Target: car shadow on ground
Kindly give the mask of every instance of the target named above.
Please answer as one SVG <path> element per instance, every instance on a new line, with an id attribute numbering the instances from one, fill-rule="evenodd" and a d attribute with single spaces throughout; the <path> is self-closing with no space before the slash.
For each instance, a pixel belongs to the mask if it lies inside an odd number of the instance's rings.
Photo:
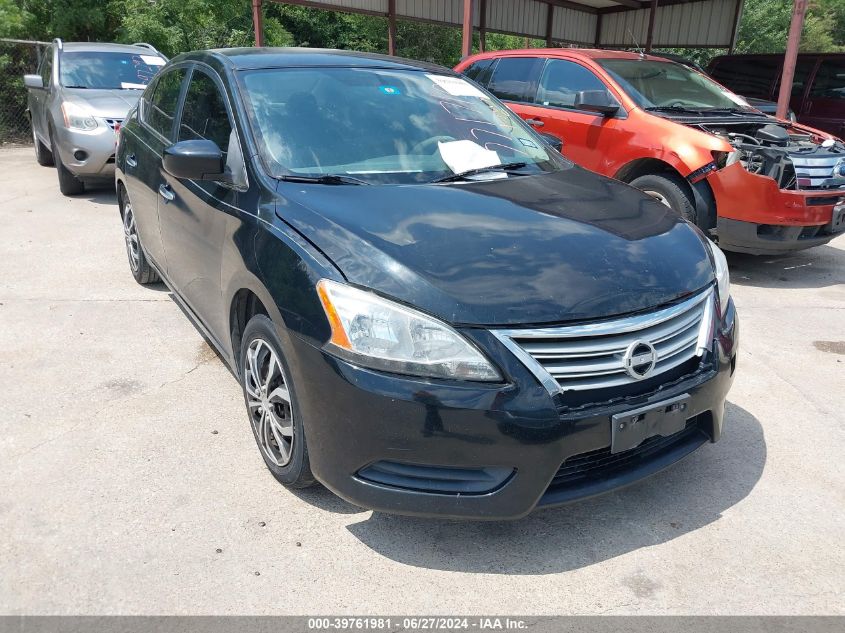
<path id="1" fill-rule="evenodd" d="M 347 526 L 350 532 L 374 551 L 394 561 L 413 566 L 440 570 L 491 574 L 552 574 L 584 567 L 640 549 L 669 541 L 719 520 L 723 513 L 749 495 L 762 475 L 766 459 L 766 446 L 762 427 L 757 419 L 744 409 L 728 403 L 724 433 L 720 442 L 703 448 L 672 468 L 626 489 L 567 506 L 536 511 L 525 518 L 514 522 L 463 522 L 413 518 L 373 513 L 365 520 Z M 321 496 L 330 492 L 312 493 L 321 502 L 313 504 L 330 511 L 338 511 Z M 342 512 L 361 512 L 353 506 L 339 501 Z M 310 498 L 300 492 L 299 497 L 310 502 Z"/>
<path id="2" fill-rule="evenodd" d="M 828 245 L 824 245 L 786 255 L 769 255 L 757 256 L 726 252 L 732 283 L 741 286 L 750 286 L 768 288 L 822 288 L 845 284 L 845 251 Z"/>
<path id="3" fill-rule="evenodd" d="M 100 205 L 113 205 L 116 212 L 118 211 L 116 191 L 113 182 L 112 184 L 92 185 L 87 184 L 84 193 L 75 197 L 82 198 L 93 203 Z"/>

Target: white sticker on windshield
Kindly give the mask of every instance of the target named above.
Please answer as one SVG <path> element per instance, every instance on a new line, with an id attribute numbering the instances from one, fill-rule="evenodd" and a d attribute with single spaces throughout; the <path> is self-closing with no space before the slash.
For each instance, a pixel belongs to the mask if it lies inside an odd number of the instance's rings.
<path id="1" fill-rule="evenodd" d="M 482 98 L 487 96 L 484 93 L 467 81 L 458 77 L 452 77 L 441 75 L 428 74 L 424 75 L 451 95 L 456 96 L 470 96 Z"/>
<path id="2" fill-rule="evenodd" d="M 151 55 L 140 55 L 141 60 L 146 64 L 150 66 L 162 66 L 165 64 L 165 60 L 157 56 Z"/>
<path id="3" fill-rule="evenodd" d="M 446 142 L 438 142 L 438 150 L 444 162 L 455 173 L 461 173 L 469 170 L 497 165 L 502 162 L 495 151 L 489 150 L 470 140 L 458 140 Z"/>
<path id="4" fill-rule="evenodd" d="M 125 82 L 121 82 L 121 89 L 130 89 L 143 90 L 147 87 L 145 84 Z"/>

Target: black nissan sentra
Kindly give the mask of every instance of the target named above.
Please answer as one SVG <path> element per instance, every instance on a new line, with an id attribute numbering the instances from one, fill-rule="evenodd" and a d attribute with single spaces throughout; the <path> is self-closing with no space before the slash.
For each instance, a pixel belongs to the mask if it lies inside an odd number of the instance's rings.
<path id="1" fill-rule="evenodd" d="M 733 378 L 737 347 L 737 323 L 724 256 L 702 234 L 667 207 L 633 188 L 574 166 L 488 92 L 442 67 L 377 55 L 303 49 L 234 49 L 181 54 L 162 68 L 122 127 L 116 161 L 120 209 L 132 274 L 142 284 L 163 280 L 240 380 L 250 425 L 266 465 L 281 483 L 296 488 L 319 482 L 356 505 L 389 512 L 471 518 L 516 518 L 539 506 L 561 504 L 612 490 L 662 470 L 721 434 L 725 399 Z"/>

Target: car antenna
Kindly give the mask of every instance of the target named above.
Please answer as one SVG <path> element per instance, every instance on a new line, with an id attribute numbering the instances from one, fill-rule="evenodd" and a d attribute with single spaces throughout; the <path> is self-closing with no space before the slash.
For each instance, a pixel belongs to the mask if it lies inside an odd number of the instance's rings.
<path id="1" fill-rule="evenodd" d="M 632 40 L 637 51 L 642 59 L 646 58 L 644 52 L 638 43 L 636 38 L 633 33 L 630 27 L 627 27 L 627 31 Z"/>

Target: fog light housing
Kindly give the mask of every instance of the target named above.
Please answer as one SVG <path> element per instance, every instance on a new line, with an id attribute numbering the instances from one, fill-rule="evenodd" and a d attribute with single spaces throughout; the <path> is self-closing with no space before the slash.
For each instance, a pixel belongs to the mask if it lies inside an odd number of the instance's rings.
<path id="1" fill-rule="evenodd" d="M 454 467 L 414 464 L 383 460 L 374 463 L 358 471 L 357 476 L 362 480 L 390 487 L 426 493 L 464 495 L 485 494 L 495 491 L 507 482 L 514 473 L 514 469 L 506 467 Z"/>
<path id="2" fill-rule="evenodd" d="M 82 161 L 86 160 L 88 157 L 88 153 L 83 150 L 78 150 L 74 151 L 73 156 L 76 160 L 81 162 Z"/>

